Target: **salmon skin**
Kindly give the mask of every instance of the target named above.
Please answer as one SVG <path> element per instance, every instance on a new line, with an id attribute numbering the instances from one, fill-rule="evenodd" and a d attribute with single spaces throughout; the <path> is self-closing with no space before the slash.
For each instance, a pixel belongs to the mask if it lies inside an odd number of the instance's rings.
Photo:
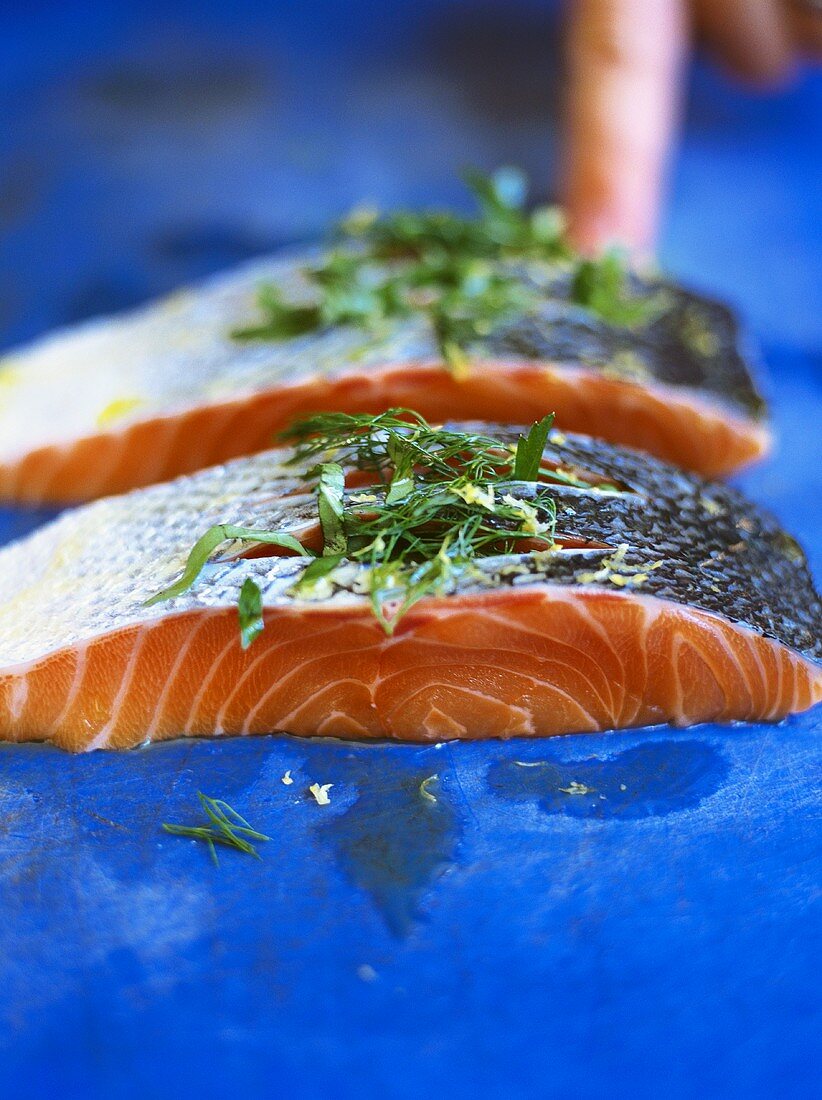
<path id="1" fill-rule="evenodd" d="M 544 450 L 545 463 L 574 471 L 591 486 L 549 485 L 557 509 L 554 552 L 504 554 L 478 559 L 476 569 L 410 609 L 389 637 L 376 621 L 365 593 L 368 566 L 345 563 L 309 598 L 296 597 L 291 589 L 307 566 L 303 557 L 250 554 L 246 543 L 231 543 L 214 555 L 191 589 L 167 602 L 146 606 L 147 599 L 180 577 L 193 541 L 216 522 L 290 533 L 299 538 L 317 522 L 317 498 L 306 491 L 305 467 L 286 465 L 290 450 L 274 450 L 75 510 L 0 552 L 0 738 L 17 741 L 50 739 L 66 749 L 124 748 L 181 735 L 214 736 L 270 732 L 415 741 L 564 734 L 658 723 L 776 719 L 811 707 L 822 698 L 820 605 L 800 547 L 773 520 L 732 488 L 711 484 L 635 452 L 553 431 Z M 249 650 L 240 647 L 237 610 L 239 592 L 249 577 L 261 590 L 265 628 Z M 515 429 L 494 429 L 497 438 L 514 442 Z"/>
<path id="2" fill-rule="evenodd" d="M 659 280 L 644 282 L 644 292 L 661 294 L 665 307 L 641 327 L 623 328 L 572 302 L 569 274 L 555 268 L 523 269 L 523 282 L 538 285 L 541 305 L 515 322 L 500 322 L 484 340 L 467 348 L 468 369 L 455 374 L 443 367 L 442 353 L 427 324 L 417 316 L 386 320 L 376 335 L 355 327 L 336 327 L 282 341 L 236 340 L 230 333 L 261 320 L 256 300 L 260 286 L 271 283 L 293 298 L 310 292 L 300 271 L 317 253 L 256 261 L 185 292 L 118 317 L 95 321 L 46 337 L 0 362 L 0 500 L 33 503 L 71 503 L 125 491 L 271 447 L 277 430 L 298 417 L 321 411 L 376 413 L 391 406 L 412 406 L 433 422 L 451 418 L 525 423 L 553 408 L 562 426 L 644 450 L 705 476 L 724 476 L 762 455 L 770 445 L 763 404 L 753 382 L 733 315 L 723 306 Z"/>

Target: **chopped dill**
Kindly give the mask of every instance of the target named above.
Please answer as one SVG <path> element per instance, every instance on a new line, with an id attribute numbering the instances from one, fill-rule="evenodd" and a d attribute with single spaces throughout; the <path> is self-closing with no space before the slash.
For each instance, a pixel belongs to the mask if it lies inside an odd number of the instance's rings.
<path id="1" fill-rule="evenodd" d="M 210 529 L 196 542 L 180 579 L 148 602 L 179 596 L 194 584 L 213 553 L 228 540 L 277 545 L 312 558 L 290 590 L 304 599 L 323 597 L 332 592 L 335 572 L 349 563 L 365 566 L 364 581 L 374 616 L 389 635 L 403 616 L 421 599 L 446 593 L 458 578 L 473 575 L 477 559 L 494 555 L 553 551 L 557 508 L 549 485 L 573 482 L 569 474 L 542 467 L 542 458 L 553 416 L 543 418 L 514 446 L 487 435 L 430 426 L 419 414 L 401 408 L 374 416 L 334 413 L 315 416 L 294 425 L 283 436 L 295 446 L 289 463 L 301 465 L 315 493 L 323 542 L 322 551 L 314 556 L 287 533 L 219 525 Z M 262 601 L 255 581 L 245 580 L 239 603 L 243 646 L 250 644 L 262 628 Z M 367 472 L 373 482 L 368 492 L 344 489 L 344 468 Z"/>
<path id="2" fill-rule="evenodd" d="M 261 322 L 231 332 L 234 340 L 287 340 L 339 326 L 353 326 L 377 333 L 385 321 L 415 315 L 426 319 L 446 367 L 459 378 L 469 368 L 465 350 L 489 335 L 496 327 L 536 311 L 543 296 L 523 269 L 523 264 L 538 264 L 547 271 L 571 270 L 571 298 L 610 323 L 632 327 L 650 318 L 655 297 L 632 292 L 623 262 L 615 252 L 594 261 L 575 256 L 565 240 L 563 217 L 555 207 L 526 208 L 527 177 L 510 166 L 488 175 L 470 169 L 463 175 L 478 207 L 473 218 L 440 211 L 400 211 L 383 217 L 373 210 L 357 210 L 337 226 L 331 251 L 303 271 L 310 287 L 309 300 L 287 301 L 275 286 L 264 285 L 257 296 Z"/>
<path id="3" fill-rule="evenodd" d="M 311 418 L 290 428 L 284 437 L 295 444 L 294 463 L 308 462 L 316 455 L 332 453 L 340 464 L 369 472 L 375 479 L 374 492 L 348 495 L 344 506 L 345 558 L 369 566 L 368 583 L 373 613 L 389 635 L 402 617 L 422 597 L 444 593 L 459 573 L 469 572 L 475 558 L 527 549 L 536 542 L 542 548 L 552 547 L 556 508 L 550 492 L 535 484 L 552 417 L 545 417 L 515 449 L 487 435 L 431 427 L 422 417 L 408 410 L 394 409 L 376 416 L 335 413 Z M 327 564 L 325 557 L 310 565 L 294 588 L 298 594 L 309 597 L 318 581 L 329 577 L 338 563 Z M 517 464 L 529 477 L 517 475 Z"/>
<path id="4" fill-rule="evenodd" d="M 269 841 L 270 837 L 253 829 L 248 822 L 223 800 L 213 799 L 198 791 L 198 798 L 209 820 L 209 824 L 198 826 L 186 826 L 175 824 L 163 823 L 162 829 L 172 835 L 205 841 L 208 846 L 211 857 L 216 866 L 220 865 L 215 846 L 219 844 L 233 848 L 260 859 L 259 853 L 247 838 L 259 841 Z"/>

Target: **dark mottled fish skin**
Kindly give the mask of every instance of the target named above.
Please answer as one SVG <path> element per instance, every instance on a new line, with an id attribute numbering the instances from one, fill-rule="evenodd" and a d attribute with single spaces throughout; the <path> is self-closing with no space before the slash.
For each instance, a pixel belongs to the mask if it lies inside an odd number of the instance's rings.
<path id="1" fill-rule="evenodd" d="M 654 381 L 676 387 L 684 387 L 707 394 L 747 417 L 761 422 L 767 415 L 767 406 L 754 381 L 759 366 L 733 311 L 723 304 L 662 279 L 633 279 L 636 293 L 659 296 L 660 308 L 648 323 L 633 328 L 611 324 L 570 300 L 570 280 L 566 277 L 550 283 L 548 301 L 535 312 L 498 328 L 483 344 L 490 355 L 502 357 L 513 354 L 520 357 L 579 363 L 601 370 L 612 377 L 646 383 Z"/>
<path id="2" fill-rule="evenodd" d="M 621 545 L 627 545 L 623 564 L 642 569 L 648 576 L 639 586 L 622 590 L 663 598 L 720 615 L 790 647 L 813 659 L 822 660 L 822 608 L 802 548 L 768 513 L 728 486 L 704 481 L 649 456 L 582 436 L 566 436 L 553 432 L 544 456 L 564 468 L 583 470 L 621 489 L 618 493 L 550 487 L 557 504 L 557 536 L 607 544 L 612 549 L 586 551 L 582 560 L 576 555 L 554 556 L 544 566 L 525 556 L 521 558 L 525 572 L 539 571 L 553 582 L 572 585 L 588 582 L 579 579 L 593 572 Z M 494 434 L 513 441 L 518 435 L 510 429 L 497 429 Z M 615 590 L 608 578 L 593 583 Z"/>

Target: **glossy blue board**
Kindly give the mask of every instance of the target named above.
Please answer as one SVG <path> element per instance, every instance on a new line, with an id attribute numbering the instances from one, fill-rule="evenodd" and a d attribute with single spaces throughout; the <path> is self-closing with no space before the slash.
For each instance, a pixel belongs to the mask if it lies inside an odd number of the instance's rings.
<path id="1" fill-rule="evenodd" d="M 271 738 L 167 744 L 124 755 L 69 756 L 46 746 L 0 746 L 0 1095 L 87 1097 L 213 1095 L 416 1096 L 442 1087 L 454 1096 L 809 1097 L 819 1093 L 819 775 L 821 718 L 814 715 L 771 727 L 660 729 L 552 740 L 417 748 Z M 316 236 L 325 221 L 364 196 L 384 202 L 464 202 L 451 177 L 461 163 L 521 162 L 540 180 L 552 180 L 555 151 L 551 5 L 424 2 L 411 5 L 200 3 L 0 5 L 0 323 L 5 347 L 60 323 L 124 306 L 279 243 Z M 822 221 L 818 205 L 822 84 L 817 77 L 771 100 L 752 103 L 707 72 L 696 72 L 661 255 L 672 271 L 737 303 L 763 348 L 781 445 L 774 459 L 741 479 L 808 547 L 817 578 L 822 574 L 820 426 L 822 419 Z M 270 837 L 258 862 L 227 850 L 215 869 L 202 845 L 162 834 L 160 822 L 197 820 L 196 790 L 225 798 Z M 0 515 L 0 540 L 23 534 L 47 515 L 7 511 Z M 330 806 L 319 807 L 306 793 L 311 782 L 332 783 Z"/>

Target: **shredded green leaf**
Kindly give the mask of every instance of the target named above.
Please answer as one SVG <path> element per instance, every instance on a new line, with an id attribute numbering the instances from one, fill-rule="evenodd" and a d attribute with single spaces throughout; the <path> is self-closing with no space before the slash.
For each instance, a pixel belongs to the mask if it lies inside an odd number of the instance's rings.
<path id="1" fill-rule="evenodd" d="M 255 581 L 248 576 L 244 581 L 240 592 L 238 608 L 242 649 L 247 649 L 264 630 L 262 596 L 261 591 Z"/>
<path id="2" fill-rule="evenodd" d="M 338 326 L 353 326 L 377 333 L 386 320 L 414 315 L 426 319 L 439 348 L 444 366 L 460 379 L 469 368 L 468 349 L 503 324 L 535 312 L 544 297 L 523 268 L 523 262 L 560 273 L 571 270 L 570 298 L 611 324 L 632 328 L 649 322 L 664 306 L 664 295 L 642 292 L 634 285 L 622 256 L 614 251 L 592 260 L 575 255 L 568 245 L 561 211 L 546 205 L 527 210 L 528 179 L 519 169 L 504 167 L 489 175 L 470 169 L 463 176 L 477 203 L 477 212 L 472 218 L 441 211 L 402 211 L 383 216 L 373 209 L 357 209 L 337 226 L 334 247 L 321 259 L 303 270 L 311 289 L 307 300 L 287 301 L 275 286 L 264 285 L 258 295 L 261 322 L 232 332 L 236 340 L 287 340 Z"/>
<path id="3" fill-rule="evenodd" d="M 539 476 L 541 462 L 548 437 L 554 418 L 553 414 L 549 414 L 532 426 L 527 437 L 520 436 L 517 445 L 515 457 L 514 476 L 517 480 L 528 481 L 536 481 Z"/>
<path id="4" fill-rule="evenodd" d="M 314 557 L 290 534 L 222 525 L 211 528 L 196 543 L 179 580 L 151 599 L 152 603 L 181 594 L 194 584 L 213 553 L 228 540 L 284 546 L 311 559 L 290 590 L 304 599 L 326 598 L 333 590 L 336 573 L 350 564 L 367 567 L 360 575 L 377 620 L 388 634 L 419 600 L 447 592 L 459 578 L 474 574 L 478 558 L 515 553 L 549 552 L 553 549 L 556 509 L 549 483 L 568 484 L 569 474 L 540 467 L 552 420 L 550 415 L 537 422 L 515 448 L 489 435 L 432 426 L 415 411 L 397 408 L 378 415 L 323 414 L 306 419 L 283 434 L 295 447 L 289 462 L 300 465 L 315 494 L 324 547 Z M 262 599 L 255 581 L 247 577 L 240 594 L 241 641 L 246 648 L 262 629 Z M 364 489 L 345 490 L 345 469 L 365 471 L 374 483 Z M 337 462 L 322 462 L 331 453 Z"/>
<path id="5" fill-rule="evenodd" d="M 579 262 L 572 281 L 571 290 L 572 300 L 590 310 L 611 324 L 632 328 L 648 323 L 658 312 L 663 303 L 659 295 L 639 294 L 632 290 L 626 263 L 618 251 L 610 251 L 595 259 L 584 259 Z"/>
<path id="6" fill-rule="evenodd" d="M 253 829 L 248 822 L 223 800 L 213 799 L 198 791 L 198 798 L 209 821 L 208 825 L 191 826 L 163 823 L 162 828 L 169 834 L 205 841 L 208 846 L 211 857 L 215 865 L 219 865 L 215 845 L 219 844 L 237 849 L 258 859 L 262 857 L 248 840 L 269 841 L 270 837 Z"/>
<path id="7" fill-rule="evenodd" d="M 236 340 L 285 340 L 343 324 L 374 330 L 385 320 L 416 314 L 427 318 L 447 368 L 460 377 L 467 365 L 464 348 L 485 336 L 499 323 L 528 311 L 538 298 L 519 272 L 503 262 L 530 259 L 552 262 L 568 259 L 571 254 L 564 240 L 562 218 L 549 206 L 526 212 L 527 178 L 514 168 L 503 168 L 489 176 L 471 170 L 464 175 L 480 209 L 473 219 L 436 211 L 418 213 L 403 211 L 384 217 L 373 211 L 357 211 L 336 228 L 341 246 L 304 271 L 315 295 L 311 301 L 286 302 L 277 287 L 262 286 L 257 299 L 263 322 L 232 332 Z"/>
<path id="8" fill-rule="evenodd" d="M 433 427 L 411 410 L 394 409 L 376 416 L 335 413 L 309 418 L 284 434 L 296 446 L 292 461 L 309 466 L 316 455 L 333 452 L 342 465 L 370 472 L 375 482 L 372 492 L 348 492 L 345 501 L 345 560 L 367 565 L 368 592 L 374 614 L 388 634 L 419 599 L 444 593 L 458 576 L 470 572 L 477 557 L 508 553 L 533 546 L 552 547 L 556 505 L 549 491 L 534 482 L 553 479 L 550 470 L 543 475 L 538 468 L 552 418 L 546 418 L 531 429 L 519 461 L 530 477 L 519 477 L 511 448 L 490 436 Z M 293 590 L 306 599 L 329 590 L 317 586 L 335 571 L 319 564 L 321 558 L 309 565 Z"/>
<path id="9" fill-rule="evenodd" d="M 278 533 L 221 524 L 210 528 L 197 541 L 188 556 L 185 568 L 179 580 L 156 594 L 146 601 L 145 606 L 151 606 L 157 603 L 177 597 L 190 589 L 197 579 L 214 551 L 226 541 L 237 540 L 253 543 L 261 543 L 280 546 L 303 556 L 310 556 L 308 552 L 296 538 L 286 533 Z"/>
<path id="10" fill-rule="evenodd" d="M 320 466 L 317 489 L 319 517 L 323 536 L 323 557 L 337 557 L 345 553 L 347 546 L 345 530 L 344 473 L 342 467 L 336 463 L 325 463 Z"/>

